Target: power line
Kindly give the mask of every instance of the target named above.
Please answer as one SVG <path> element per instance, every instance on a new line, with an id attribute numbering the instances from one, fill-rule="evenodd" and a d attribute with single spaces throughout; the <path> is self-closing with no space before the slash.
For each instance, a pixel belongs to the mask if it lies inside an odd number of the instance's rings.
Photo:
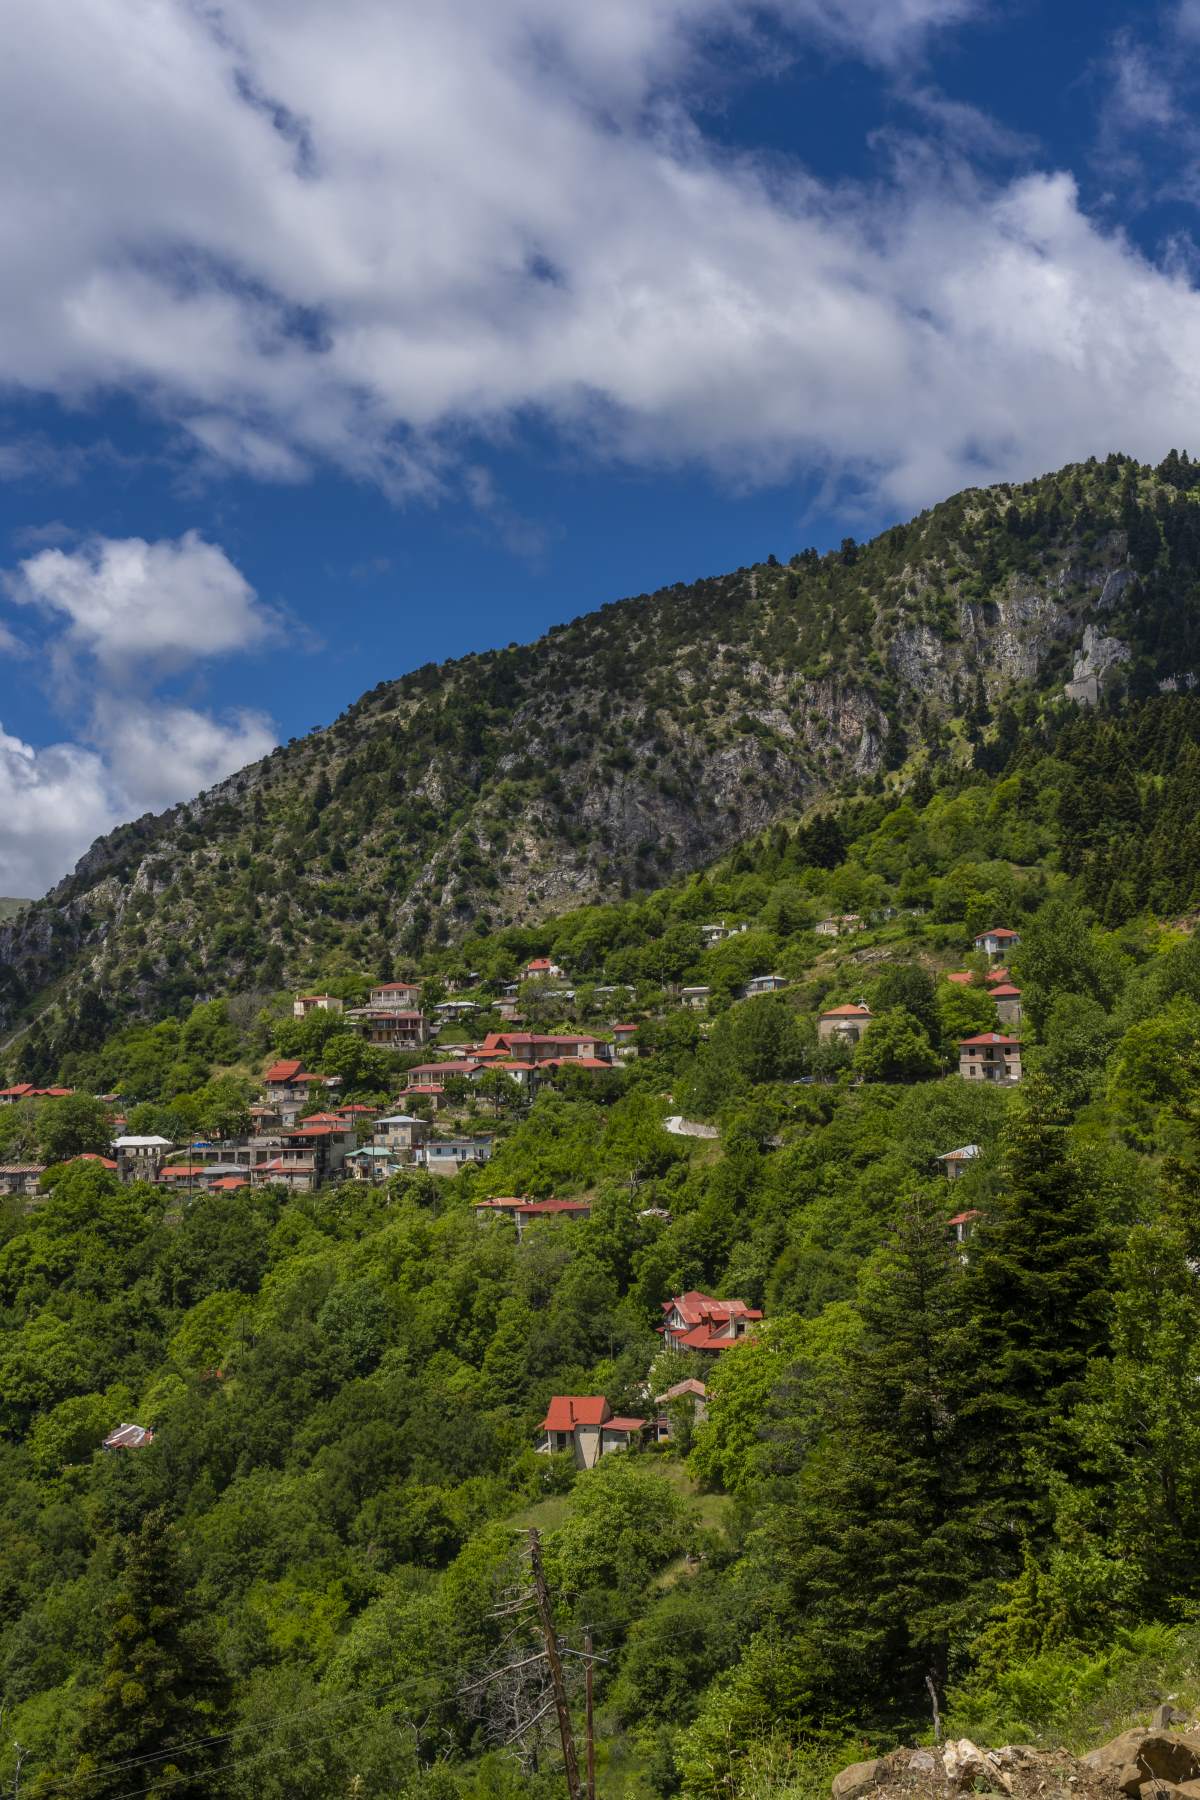
<path id="1" fill-rule="evenodd" d="M 82 1776 L 73 1775 L 56 1779 L 55 1785 L 60 1793 L 81 1780 L 92 1782 L 123 1771 L 135 1773 L 153 1764 L 229 1742 L 248 1733 L 262 1733 L 277 1725 L 340 1710 L 366 1700 L 380 1700 L 404 1683 L 397 1681 L 373 1692 L 353 1694 L 340 1699 L 286 1713 L 272 1715 L 263 1720 L 234 1727 L 228 1732 L 195 1739 L 162 1750 L 124 1759 L 95 1769 Z M 189 1778 L 182 1774 L 170 1780 Z M 236 1767 L 236 1759 L 225 1767 Z M 135 1790 L 141 1794 L 150 1790 Z"/>
<path id="2" fill-rule="evenodd" d="M 261 1751 L 232 1759 L 212 1772 L 212 1778 L 223 1780 L 228 1774 L 284 1756 L 293 1756 L 296 1752 L 296 1745 L 289 1744 L 277 1750 Z M 165 1777 L 133 1790 L 124 1790 L 112 1800 L 137 1800 L 148 1794 L 161 1792 L 182 1782 L 206 1778 L 195 1771 L 181 1771 L 174 1775 Z M 366 1721 L 346 1741 L 352 1742 L 370 1728 L 372 1721 Z M 305 1742 L 303 1748 L 310 1748 L 319 1743 L 328 1735 L 326 1731 Z"/>

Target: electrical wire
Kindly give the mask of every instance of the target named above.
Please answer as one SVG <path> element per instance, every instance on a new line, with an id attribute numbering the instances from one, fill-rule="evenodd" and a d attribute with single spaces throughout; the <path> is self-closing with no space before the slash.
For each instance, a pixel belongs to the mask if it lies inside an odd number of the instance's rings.
<path id="1" fill-rule="evenodd" d="M 274 1714 L 263 1720 L 234 1727 L 228 1732 L 195 1739 L 157 1751 L 125 1759 L 98 1767 L 82 1776 L 73 1775 L 62 1778 L 66 1785 L 54 1783 L 60 1793 L 82 1781 L 91 1782 L 125 1771 L 136 1773 L 147 1768 L 152 1764 L 231 1742 L 236 1738 L 251 1733 L 261 1733 L 275 1726 L 333 1711 L 340 1711 L 361 1701 L 383 1699 L 404 1683 L 397 1681 L 373 1692 L 353 1694 L 341 1699 L 287 1713 Z M 151 1790 L 142 1789 L 135 1792 L 143 1793 Z M 172 1779 L 186 1779 L 181 1776 Z"/>

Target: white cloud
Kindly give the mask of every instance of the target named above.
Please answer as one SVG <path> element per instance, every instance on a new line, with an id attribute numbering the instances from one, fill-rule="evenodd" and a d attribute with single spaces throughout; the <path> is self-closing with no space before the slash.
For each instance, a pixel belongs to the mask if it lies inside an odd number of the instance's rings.
<path id="1" fill-rule="evenodd" d="M 18 898 L 35 897 L 68 868 L 98 831 L 117 822 L 101 757 L 75 744 L 58 744 L 38 751 L 0 729 L 0 779 L 5 797 L 0 829 L 0 893 Z"/>
<path id="2" fill-rule="evenodd" d="M 252 587 L 219 547 L 190 530 L 177 540 L 95 538 L 78 551 L 47 548 L 21 562 L 18 574 L 5 583 L 10 600 L 68 621 L 59 650 L 94 657 L 109 681 L 124 685 L 144 685 L 148 678 L 185 668 L 199 657 L 220 655 L 263 643 L 278 627 L 274 615 L 259 603 Z"/>
<path id="3" fill-rule="evenodd" d="M 985 182 L 964 159 L 1026 151 L 1003 127 L 922 82 L 914 66 L 927 35 L 982 13 L 978 0 L 612 0 L 598 7 L 531 0 L 238 0 L 223 11 L 167 0 L 74 0 L 69 35 L 53 2 L 0 29 L 0 103 L 14 150 L 0 167 L 0 380 L 74 396 L 105 384 L 137 392 L 190 432 L 205 454 L 264 479 L 297 480 L 325 458 L 397 495 L 471 491 L 469 433 L 501 436 L 532 415 L 557 427 L 588 453 L 647 462 L 697 460 L 742 483 L 785 474 L 799 463 L 867 478 L 887 506 L 920 504 L 967 480 L 1018 474 L 1116 445 L 1149 456 L 1190 437 L 1200 410 L 1200 299 L 1178 256 L 1159 267 L 1084 214 L 1071 174 L 1056 169 Z M 749 60 L 835 52 L 876 62 L 951 141 L 949 152 L 883 139 L 878 183 L 828 187 L 795 168 L 731 153 L 705 137 L 693 97 L 707 92 L 739 45 Z M 1129 64 L 1121 105 L 1152 119 L 1169 106 L 1150 63 Z"/>
<path id="4" fill-rule="evenodd" d="M 728 153 L 706 138 L 689 103 L 718 79 L 712 59 L 738 41 L 750 59 L 815 53 L 813 43 L 887 66 L 961 153 L 1011 154 L 1022 141 L 913 76 L 913 59 L 930 33 L 981 13 L 974 0 L 607 0 L 604 6 L 563 6 L 560 0 L 352 0 L 243 0 L 221 12 L 160 0 L 78 0 L 66 41 L 50 6 L 23 17 L 0 63 L 0 102 L 19 150 L 0 171 L 0 246 L 11 274 L 0 300 L 0 377 L 69 394 L 103 383 L 138 391 L 191 431 L 208 453 L 265 479 L 295 480 L 324 457 L 399 494 L 461 491 L 464 432 L 502 433 L 536 413 L 600 456 L 701 460 L 742 481 L 782 473 L 799 461 L 870 469 L 889 503 L 934 497 L 928 483 L 1015 472 L 1116 442 L 1144 451 L 1185 435 L 1196 414 L 1198 300 L 1186 286 L 1086 220 L 1066 174 L 983 185 L 953 163 L 907 153 L 877 186 L 828 188 L 803 174 Z M 1116 343 L 1109 319 L 1145 305 L 1130 344 Z M 1026 225 L 1044 204 L 1055 214 L 1049 236 Z M 1018 311 L 996 306 L 995 273 Z M 1102 271 L 1106 305 L 1085 288 Z"/>
<path id="5" fill-rule="evenodd" d="M 104 703 L 99 709 L 94 728 L 104 745 L 110 777 L 127 815 L 159 810 L 211 786 L 238 769 L 265 756 L 278 742 L 271 721 L 258 711 L 238 710 L 226 722 L 186 706 L 162 704 L 130 707 L 125 698 Z"/>
<path id="6" fill-rule="evenodd" d="M 4 580 L 5 591 L 41 630 L 36 667 L 52 671 L 51 702 L 69 706 L 76 740 L 37 749 L 0 730 L 0 894 L 35 895 L 63 875 L 93 839 L 121 821 L 190 797 L 267 753 L 277 740 L 271 720 L 244 708 L 219 717 L 162 694 L 162 681 L 173 673 L 198 670 L 207 659 L 254 650 L 272 638 L 279 621 L 221 549 L 190 531 L 177 540 L 94 539 L 77 551 L 41 549 Z M 0 621 L 0 653 L 31 654 Z"/>

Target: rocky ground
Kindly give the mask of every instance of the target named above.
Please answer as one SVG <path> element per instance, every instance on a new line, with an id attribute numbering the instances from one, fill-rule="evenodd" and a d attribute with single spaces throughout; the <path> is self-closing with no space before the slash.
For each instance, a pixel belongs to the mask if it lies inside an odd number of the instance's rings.
<path id="1" fill-rule="evenodd" d="M 968 1793 L 1027 1800 L 1200 1800 L 1200 1724 L 1166 1705 L 1159 1708 L 1149 1728 L 1134 1728 L 1079 1758 L 1064 1750 L 1015 1745 L 984 1749 L 965 1739 L 953 1740 L 934 1748 L 900 1748 L 878 1759 L 849 1766 L 833 1779 L 831 1800 L 941 1800 L 951 1794 Z"/>

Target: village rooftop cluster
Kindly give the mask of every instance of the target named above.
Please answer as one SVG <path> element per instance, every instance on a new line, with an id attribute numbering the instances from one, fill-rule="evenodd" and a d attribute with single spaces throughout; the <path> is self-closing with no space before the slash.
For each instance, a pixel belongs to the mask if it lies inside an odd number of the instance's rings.
<path id="1" fill-rule="evenodd" d="M 178 1145 L 161 1136 L 126 1134 L 119 1095 L 98 1096 L 113 1108 L 114 1132 L 110 1157 L 94 1157 L 127 1181 L 146 1181 L 175 1188 L 189 1197 L 200 1191 L 229 1191 L 270 1183 L 303 1193 L 343 1180 L 380 1183 L 414 1166 L 445 1176 L 490 1160 L 493 1134 L 438 1135 L 430 1121 L 464 1090 L 497 1073 L 512 1082 L 526 1102 L 562 1068 L 600 1074 L 638 1056 L 637 1024 L 615 1019 L 605 1031 L 537 1032 L 519 1028 L 519 983 L 510 983 L 492 1004 L 512 1029 L 488 1031 L 478 1042 L 448 1045 L 442 1055 L 408 1067 L 393 1110 L 338 1102 L 339 1078 L 305 1067 L 301 1058 L 278 1059 L 263 1072 L 261 1097 L 249 1110 L 254 1129 L 243 1137 Z M 317 1010 L 340 1015 L 345 1024 L 374 1046 L 412 1053 L 431 1045 L 447 1024 L 461 1025 L 482 1009 L 479 1000 L 450 998 L 423 1013 L 420 983 L 394 980 L 373 985 L 364 1006 L 350 1007 L 333 994 L 296 995 L 292 1011 L 298 1020 Z M 1019 933 L 997 926 L 976 936 L 973 947 L 990 960 L 986 983 L 1001 1027 L 959 1041 L 959 1073 L 964 1079 L 1011 1086 L 1021 1081 L 1021 1038 L 1010 1031 L 1021 1023 L 1021 996 L 1002 961 L 1019 943 Z M 817 1017 L 817 1039 L 857 1045 L 875 1018 L 865 1000 L 831 1006 Z M 495 1198 L 479 1203 L 481 1208 L 513 1217 L 519 1232 L 542 1209 L 586 1213 L 586 1203 Z M 36 1197 L 44 1165 L 0 1165 L 0 1192 Z M 66 1097 L 72 1089 L 19 1083 L 0 1090 L 0 1106 Z M 544 984 L 566 981 L 566 971 L 547 957 L 529 961 L 523 979 Z M 780 975 L 766 973 L 749 979 L 738 992 L 743 1000 L 776 992 L 788 985 Z M 692 1010 L 707 1008 L 711 990 L 693 985 L 676 991 L 676 1005 Z M 857 914 L 821 921 L 826 936 L 858 930 Z M 701 928 L 709 946 L 746 928 L 721 924 Z M 950 983 L 971 983 L 972 972 L 960 969 L 944 976 Z M 549 994 L 570 1000 L 573 989 L 550 987 Z"/>

